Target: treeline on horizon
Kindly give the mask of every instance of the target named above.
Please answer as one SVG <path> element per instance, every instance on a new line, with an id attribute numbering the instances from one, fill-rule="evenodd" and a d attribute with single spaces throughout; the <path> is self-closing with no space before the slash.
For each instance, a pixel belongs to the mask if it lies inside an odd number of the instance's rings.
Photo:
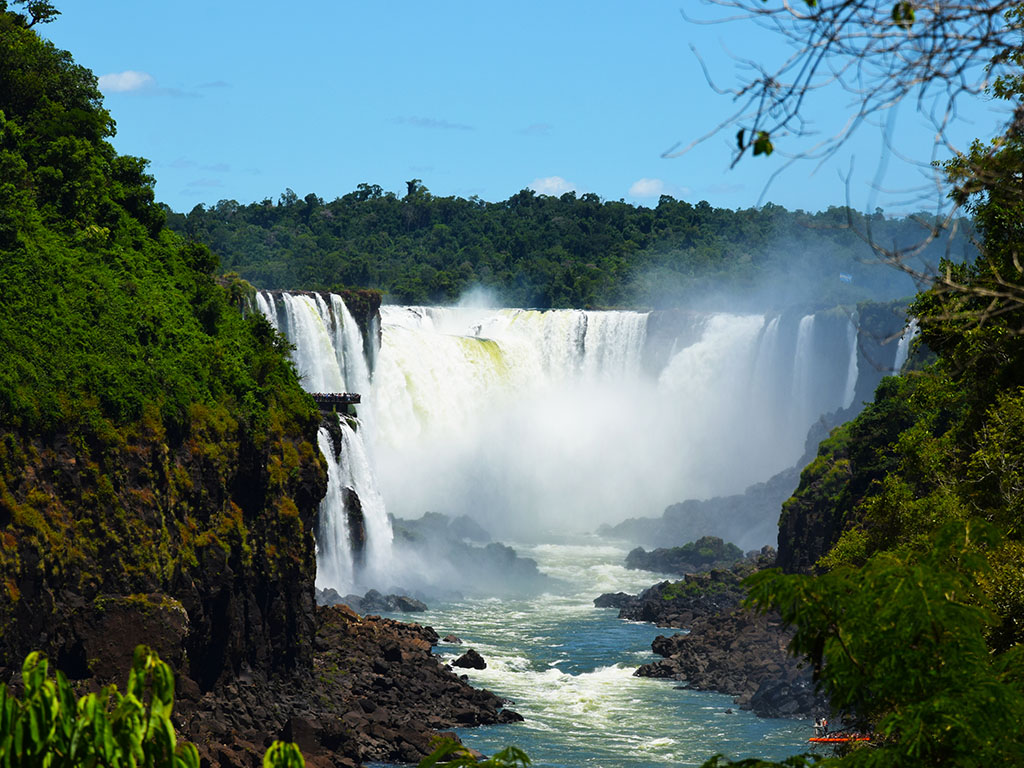
<path id="1" fill-rule="evenodd" d="M 289 188 L 275 202 L 268 198 L 248 205 L 225 199 L 209 208 L 197 204 L 187 215 L 166 209 L 168 227 L 208 246 L 219 256 L 222 270 L 235 272 L 262 289 L 305 289 L 372 288 L 384 292 L 386 301 L 415 304 L 451 303 L 476 286 L 490 290 L 505 305 L 544 308 L 658 308 L 714 302 L 719 296 L 760 309 L 798 303 L 826 306 L 909 297 L 920 288 L 908 274 L 881 263 L 870 242 L 889 249 L 907 249 L 925 243 L 906 264 L 916 271 L 929 272 L 945 257 L 957 262 L 974 259 L 973 230 L 967 220 L 958 221 L 954 236 L 930 237 L 934 213 L 889 219 L 880 209 L 868 216 L 840 206 L 821 212 L 790 211 L 776 204 L 736 211 L 662 196 L 654 208 L 601 199 L 595 194 L 548 196 L 526 189 L 501 202 L 434 196 L 415 178 L 403 197 L 368 183 L 328 203 L 312 192 L 301 199 Z"/>

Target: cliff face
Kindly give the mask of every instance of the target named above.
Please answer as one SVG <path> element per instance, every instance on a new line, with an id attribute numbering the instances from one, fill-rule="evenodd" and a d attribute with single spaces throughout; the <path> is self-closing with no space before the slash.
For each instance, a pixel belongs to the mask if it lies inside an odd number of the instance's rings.
<path id="1" fill-rule="evenodd" d="M 29 649 L 45 649 L 74 677 L 94 676 L 109 664 L 90 643 L 105 632 L 94 621 L 108 610 L 112 600 L 141 607 L 135 620 L 122 616 L 117 625 L 137 642 L 146 642 L 152 611 L 138 595 L 162 595 L 159 605 L 180 607 L 183 614 L 182 641 L 180 670 L 204 689 L 246 668 L 267 673 L 308 666 L 312 660 L 314 551 L 312 532 L 317 505 L 325 490 L 326 477 L 311 429 L 277 426 L 255 443 L 229 416 L 195 405 L 187 435 L 173 445 L 157 420 L 148 419 L 102 437 L 62 433 L 46 436 L 7 435 L 0 450 L 0 522 L 3 526 L 2 577 L 7 599 L 0 601 L 0 648 L 4 665 L 15 666 Z M 118 676 L 127 665 L 112 665 Z"/>
<path id="2" fill-rule="evenodd" d="M 799 487 L 783 505 L 779 523 L 778 565 L 788 572 L 807 571 L 837 543 L 844 532 L 862 524 L 864 515 L 860 508 L 867 498 L 878 494 L 886 475 L 899 465 L 900 459 L 896 444 L 904 430 L 910 427 L 919 416 L 907 396 L 913 385 L 898 377 L 890 377 L 883 380 L 876 391 L 875 399 L 855 420 L 834 429 L 829 438 L 820 444 L 817 457 L 802 470 Z"/>

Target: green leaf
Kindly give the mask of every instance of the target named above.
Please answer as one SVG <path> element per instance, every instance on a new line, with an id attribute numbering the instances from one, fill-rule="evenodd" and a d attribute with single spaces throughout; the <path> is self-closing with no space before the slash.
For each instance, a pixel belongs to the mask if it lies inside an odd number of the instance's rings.
<path id="1" fill-rule="evenodd" d="M 766 156 L 772 154 L 774 148 L 768 133 L 764 131 L 759 131 L 753 143 L 753 154 L 756 156 L 762 154 Z"/>
<path id="2" fill-rule="evenodd" d="M 909 30 L 913 24 L 915 19 L 915 10 L 913 4 L 907 0 L 899 0 L 893 7 L 891 15 L 893 22 L 907 30 Z"/>

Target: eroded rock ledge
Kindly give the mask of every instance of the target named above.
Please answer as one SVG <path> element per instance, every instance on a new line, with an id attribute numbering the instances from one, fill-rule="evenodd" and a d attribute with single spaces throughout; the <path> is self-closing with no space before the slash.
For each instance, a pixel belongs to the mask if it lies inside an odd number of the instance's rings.
<path id="1" fill-rule="evenodd" d="M 430 752 L 430 743 L 437 733 L 449 728 L 520 721 L 522 716 L 505 707 L 505 701 L 488 691 L 472 688 L 430 652 L 438 637 L 432 628 L 374 616 L 361 617 L 344 605 L 317 609 L 318 627 L 314 644 L 314 668 L 311 678 L 266 681 L 245 676 L 203 696 L 184 680 L 175 714 L 180 735 L 197 743 L 202 756 L 216 766 L 260 766 L 263 752 L 275 737 L 297 741 L 310 767 L 350 767 L 374 761 L 414 763 Z"/>

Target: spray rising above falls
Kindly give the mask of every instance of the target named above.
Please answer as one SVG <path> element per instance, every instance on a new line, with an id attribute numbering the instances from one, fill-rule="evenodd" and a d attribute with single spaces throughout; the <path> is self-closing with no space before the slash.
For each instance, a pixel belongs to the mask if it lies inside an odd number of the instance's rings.
<path id="1" fill-rule="evenodd" d="M 631 516 L 659 514 L 665 506 L 683 499 L 735 493 L 793 464 L 803 451 L 808 428 L 821 414 L 850 404 L 857 373 L 854 319 L 694 313 L 670 332 L 672 344 L 659 355 L 656 348 L 667 332 L 649 339 L 650 315 L 634 312 L 532 311 L 383 307 L 382 341 L 368 401 L 377 425 L 371 447 L 385 499 L 394 515 L 414 517 L 428 510 L 473 516 L 499 535 L 523 538 L 544 531 L 584 531 Z"/>
<path id="2" fill-rule="evenodd" d="M 375 333 L 363 340 L 338 296 L 309 294 L 259 294 L 259 308 L 294 344 L 293 357 L 309 391 L 360 391 L 360 428 L 345 437 L 359 442 L 339 455 L 335 475 L 356 486 L 378 523 L 364 529 L 374 569 L 395 573 L 400 565 L 387 560 L 391 534 L 384 509 L 399 517 L 415 518 L 428 511 L 473 517 L 499 538 L 536 539 L 559 532 L 592 531 L 602 523 L 658 514 L 667 505 L 684 499 L 734 493 L 793 464 L 802 453 L 808 428 L 821 414 L 850 404 L 857 375 L 855 319 L 844 315 L 746 315 L 723 313 L 678 313 L 667 321 L 664 313 L 500 310 L 409 307 L 382 307 L 379 349 Z M 323 580 L 350 584 L 357 580 L 358 558 L 340 554 L 329 563 L 321 556 Z M 321 552 L 339 552 L 354 533 L 336 518 L 318 533 Z M 338 494 L 327 503 L 345 506 Z M 358 457 L 359 472 L 349 464 Z"/>

